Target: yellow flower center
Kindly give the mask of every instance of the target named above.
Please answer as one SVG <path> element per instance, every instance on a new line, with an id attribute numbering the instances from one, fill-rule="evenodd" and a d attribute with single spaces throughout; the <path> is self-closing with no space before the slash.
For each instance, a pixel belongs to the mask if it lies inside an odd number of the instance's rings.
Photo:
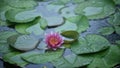
<path id="1" fill-rule="evenodd" d="M 51 39 L 50 37 L 50 42 L 49 40 L 50 44 L 52 44 L 54 47 L 57 43 L 58 45 L 58 41 L 57 38 L 52 37 Z"/>

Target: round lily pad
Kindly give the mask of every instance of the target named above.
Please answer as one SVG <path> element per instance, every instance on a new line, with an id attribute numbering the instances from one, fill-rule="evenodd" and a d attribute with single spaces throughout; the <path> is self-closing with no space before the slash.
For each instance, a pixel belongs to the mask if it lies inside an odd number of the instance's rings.
<path id="1" fill-rule="evenodd" d="M 115 11 L 115 5 L 113 1 L 111 0 L 94 0 L 90 1 L 92 0 L 88 0 L 86 1 L 85 1 L 80 4 L 76 7 L 75 12 L 77 14 L 81 14 L 85 15 L 90 19 L 95 19 L 104 18 L 114 13 Z"/>
<path id="2" fill-rule="evenodd" d="M 5 0 L 3 1 L 12 7 L 24 9 L 28 8 L 26 9 L 31 8 L 32 8 L 38 5 L 38 3 L 34 0 L 28 0 L 30 1 L 26 0 L 11 0 L 7 1 L 9 0 Z"/>
<path id="3" fill-rule="evenodd" d="M 19 9 L 11 9 L 7 11 L 5 15 L 7 20 L 12 21 L 10 22 L 21 23 L 27 23 L 33 20 L 40 15 L 38 15 L 38 14 L 33 11 L 35 10 L 31 10 Z"/>
<path id="4" fill-rule="evenodd" d="M 13 36 L 8 39 L 9 42 L 10 40 L 9 44 L 10 42 L 11 46 L 17 49 L 22 51 L 26 51 L 34 49 L 37 45 L 39 41 L 39 40 L 34 37 L 26 35 L 21 35 L 23 36 Z"/>
<path id="5" fill-rule="evenodd" d="M 79 54 L 93 53 L 98 52 L 104 50 L 108 48 L 110 44 L 105 38 L 98 35 L 87 35 L 84 40 L 83 38 L 78 39 L 78 41 L 74 42 L 71 47 L 71 49 L 74 53 Z"/>

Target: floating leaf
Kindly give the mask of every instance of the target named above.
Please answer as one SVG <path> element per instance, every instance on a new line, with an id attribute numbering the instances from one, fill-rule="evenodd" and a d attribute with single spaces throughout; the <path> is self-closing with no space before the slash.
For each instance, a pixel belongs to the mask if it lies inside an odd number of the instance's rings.
<path id="1" fill-rule="evenodd" d="M 89 0 L 84 2 L 83 2 L 76 7 L 75 12 L 77 14 L 81 15 L 81 14 L 85 15 L 90 19 L 96 19 L 103 18 L 112 14 L 113 12 L 114 14 L 115 9 L 115 5 L 113 1 L 111 0 L 105 0 L 107 1 L 101 0 L 91 0 L 93 1 Z"/>
<path id="2" fill-rule="evenodd" d="M 89 21 L 87 17 L 85 16 L 72 16 L 74 17 L 69 17 L 67 20 L 71 22 L 76 23 L 78 27 L 77 30 L 77 31 L 81 33 L 82 32 L 88 29 L 89 27 Z"/>
<path id="3" fill-rule="evenodd" d="M 114 4 L 120 4 L 120 0 L 112 0 L 116 3 Z"/>
<path id="4" fill-rule="evenodd" d="M 70 2 L 70 0 L 55 0 L 57 1 L 52 1 L 51 4 L 58 5 L 64 5 Z"/>
<path id="5" fill-rule="evenodd" d="M 43 17 L 45 20 L 46 18 L 46 20 L 48 24 L 48 26 L 58 26 L 63 24 L 64 22 L 64 18 L 63 20 L 62 16 L 58 15 L 53 15 L 51 16 L 47 16 Z"/>
<path id="6" fill-rule="evenodd" d="M 42 34 L 44 30 L 40 28 L 40 23 L 38 23 L 26 29 L 26 32 L 31 33 L 33 32 L 35 35 L 41 35 Z"/>
<path id="7" fill-rule="evenodd" d="M 16 24 L 15 27 L 16 31 L 23 34 L 30 34 L 25 30 L 28 28 L 33 25 L 37 23 L 39 23 L 40 19 L 40 17 L 36 17 L 34 20 L 28 23 L 26 23 Z"/>
<path id="8" fill-rule="evenodd" d="M 115 30 L 117 34 L 120 34 L 120 26 L 115 26 Z"/>
<path id="9" fill-rule="evenodd" d="M 69 43 L 74 41 L 78 39 L 79 35 L 79 33 L 75 31 L 64 31 L 66 32 L 62 32 L 61 34 L 65 39 L 64 38 L 64 43 Z"/>
<path id="10" fill-rule="evenodd" d="M 104 50 L 108 48 L 110 44 L 105 38 L 98 35 L 87 35 L 85 38 L 85 39 L 80 38 L 80 39 L 72 44 L 71 49 L 74 53 L 78 54 L 91 53 L 98 52 Z"/>
<path id="11" fill-rule="evenodd" d="M 60 5 L 48 4 L 46 8 L 49 10 L 47 11 L 51 11 L 58 12 L 64 7 L 64 5 Z"/>
<path id="12" fill-rule="evenodd" d="M 114 46 L 111 46 L 107 53 L 104 57 L 100 58 L 98 58 L 96 57 L 92 63 L 88 65 L 88 68 L 97 68 L 95 67 L 101 68 L 105 68 L 103 67 L 107 68 L 111 68 L 117 64 L 119 64 L 120 62 L 119 58 L 120 56 L 119 52 L 120 54 L 120 48 L 119 50 L 118 46 L 112 45 Z"/>
<path id="13" fill-rule="evenodd" d="M 11 0 L 7 1 L 9 0 L 4 0 L 4 2 L 5 2 L 12 7 L 17 8 L 25 9 L 32 8 L 33 8 L 39 4 L 37 2 L 33 0 L 28 0 L 30 1 L 26 0 Z"/>
<path id="14" fill-rule="evenodd" d="M 111 18 L 108 18 L 108 23 L 109 23 L 114 26 L 119 25 L 120 25 L 120 12 L 117 12 L 113 15 L 109 17 Z"/>
<path id="15" fill-rule="evenodd" d="M 59 12 L 61 16 L 66 17 L 64 18 L 68 18 L 71 17 L 76 16 L 74 12 L 75 6 L 73 5 L 71 6 L 62 8 Z"/>
<path id="16" fill-rule="evenodd" d="M 12 22 L 21 23 L 27 23 L 34 20 L 35 18 L 39 16 L 37 13 L 36 14 L 34 10 L 30 10 L 20 9 L 11 9 L 7 11 L 5 15 L 7 19 L 8 20 Z"/>
<path id="17" fill-rule="evenodd" d="M 61 57 L 60 59 L 55 59 L 57 60 L 52 61 L 53 65 L 57 68 L 68 68 L 81 67 L 87 65 L 92 61 L 92 57 L 86 56 L 77 56 L 77 57 L 74 63 L 72 64 L 68 63 L 65 59 Z"/>
<path id="18" fill-rule="evenodd" d="M 114 42 L 116 42 L 116 43 L 120 45 L 120 40 L 118 40 Z"/>
<path id="19" fill-rule="evenodd" d="M 60 58 L 53 61 L 52 62 L 53 65 L 57 68 L 73 68 L 71 64 L 66 61 L 63 57 Z"/>
<path id="20" fill-rule="evenodd" d="M 19 50 L 26 51 L 34 49 L 37 45 L 39 41 L 39 40 L 31 36 L 25 35 L 21 35 L 23 36 L 20 36 L 16 38 L 14 38 L 15 36 L 10 37 L 9 39 L 11 42 L 10 42 L 12 47 L 13 47 Z M 12 40 L 13 41 L 11 41 L 11 40 Z"/>
<path id="21" fill-rule="evenodd" d="M 13 36 L 11 35 L 15 35 L 18 34 L 14 31 L 3 31 L 1 32 L 0 33 L 0 53 L 7 53 L 11 51 L 11 50 L 7 42 L 8 37 Z"/>
<path id="22" fill-rule="evenodd" d="M 66 55 L 64 55 L 64 59 L 70 63 L 71 64 L 72 64 L 76 61 L 77 55 L 72 52 L 70 54 Z"/>
<path id="23" fill-rule="evenodd" d="M 60 32 L 61 34 L 61 32 L 73 30 L 73 31 L 77 30 L 77 25 L 68 21 L 66 21 L 65 24 L 62 25 L 56 28 L 55 29 L 56 32 Z"/>
<path id="24" fill-rule="evenodd" d="M 12 64 L 17 64 L 15 65 L 22 67 L 26 67 L 24 66 L 28 64 L 29 63 L 21 59 L 21 53 L 19 52 L 13 52 L 11 53 L 6 54 L 3 56 L 3 60 L 6 62 L 8 62 Z"/>
<path id="25" fill-rule="evenodd" d="M 98 32 L 103 35 L 108 35 L 113 33 L 114 31 L 113 27 L 104 27 L 100 29 L 99 28 Z"/>
<path id="26" fill-rule="evenodd" d="M 40 23 L 40 27 L 43 29 L 45 29 L 48 25 L 47 20 L 46 20 L 43 18 L 41 18 L 39 22 Z"/>
<path id="27" fill-rule="evenodd" d="M 60 56 L 62 56 L 63 50 L 58 50 L 54 51 L 50 51 L 43 54 L 37 53 L 31 53 L 23 55 L 22 56 L 23 59 L 29 62 L 34 63 L 38 63 L 36 64 L 40 63 L 44 63 L 52 61 L 56 59 L 59 59 Z"/>

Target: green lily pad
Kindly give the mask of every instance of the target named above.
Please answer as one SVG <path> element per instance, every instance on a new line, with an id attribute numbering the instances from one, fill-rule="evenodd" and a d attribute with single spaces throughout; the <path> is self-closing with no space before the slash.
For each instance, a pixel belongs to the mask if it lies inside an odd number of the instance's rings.
<path id="1" fill-rule="evenodd" d="M 76 31 L 64 31 L 66 32 L 62 32 L 61 34 L 64 38 L 64 43 L 70 43 L 78 39 L 79 35 L 80 34 Z"/>
<path id="2" fill-rule="evenodd" d="M 60 58 L 53 61 L 52 62 L 53 65 L 57 68 L 73 68 L 71 64 L 68 62 L 62 57 L 60 57 Z"/>
<path id="3" fill-rule="evenodd" d="M 104 50 L 108 48 L 110 44 L 108 41 L 108 40 L 105 39 L 105 38 L 98 35 L 88 35 L 84 38 L 86 39 L 79 38 L 81 39 L 78 39 L 78 41 L 74 42 L 71 47 L 71 49 L 74 53 L 79 54 L 92 53 L 98 52 Z"/>
<path id="4" fill-rule="evenodd" d="M 7 11 L 5 15 L 7 20 L 12 21 L 10 22 L 23 23 L 27 23 L 34 20 L 35 18 L 39 16 L 36 12 L 35 14 L 35 10 L 31 10 L 21 9 L 11 9 Z"/>
<path id="5" fill-rule="evenodd" d="M 63 9 L 59 10 L 60 15 L 66 18 L 76 16 L 74 12 L 75 6 L 72 5 L 72 6 L 61 8 Z"/>
<path id="6" fill-rule="evenodd" d="M 120 0 L 112 0 L 116 3 L 114 4 L 119 4 L 120 6 Z"/>
<path id="7" fill-rule="evenodd" d="M 26 29 L 33 25 L 35 25 L 35 24 L 40 22 L 40 17 L 36 17 L 33 21 L 28 23 L 24 23 L 16 24 L 15 27 L 16 31 L 23 34 L 28 34 L 30 33 L 26 31 Z"/>
<path id="8" fill-rule="evenodd" d="M 28 35 L 22 35 L 22 36 L 18 36 L 18 37 L 17 36 L 13 36 L 8 39 L 11 41 L 9 43 L 11 44 L 11 46 L 19 50 L 21 50 L 21 51 L 28 51 L 28 50 L 31 50 L 34 49 L 37 45 L 38 44 L 39 40 L 34 37 L 31 36 L 28 36 Z M 15 37 L 15 38 L 14 38 Z M 17 37 L 17 38 L 16 38 Z"/>
<path id="9" fill-rule="evenodd" d="M 58 15 L 52 15 L 50 16 L 46 16 L 44 18 L 43 16 L 44 20 L 45 18 L 48 24 L 48 26 L 58 26 L 63 24 L 64 22 L 64 20 L 62 16 Z"/>
<path id="10" fill-rule="evenodd" d="M 53 65 L 57 68 L 70 68 L 81 67 L 89 64 L 90 62 L 91 64 L 92 59 L 93 61 L 92 57 L 86 56 L 77 56 L 77 57 L 74 63 L 72 64 L 67 61 L 62 57 L 53 61 L 52 60 Z"/>
<path id="11" fill-rule="evenodd" d="M 114 15 L 110 16 L 109 20 L 108 18 L 108 23 L 109 23 L 114 26 L 119 25 L 120 25 L 120 12 L 116 12 Z"/>
<path id="12" fill-rule="evenodd" d="M 115 26 L 115 30 L 117 34 L 120 34 L 120 26 Z"/>
<path id="13" fill-rule="evenodd" d="M 72 0 L 72 3 L 78 4 L 83 2 L 87 0 Z"/>
<path id="14" fill-rule="evenodd" d="M 90 1 L 92 0 L 88 0 L 84 2 L 83 2 L 76 7 L 75 12 L 77 14 L 81 15 L 81 14 L 85 15 L 90 19 L 95 19 L 104 18 L 114 13 L 115 11 L 115 5 L 113 1 L 111 0 L 112 1 L 108 0 L 104 1 L 105 0 L 94 0 Z"/>
<path id="15" fill-rule="evenodd" d="M 61 57 L 63 53 L 63 50 L 57 50 L 55 51 L 50 51 L 43 54 L 38 53 L 40 52 L 36 53 L 31 53 L 22 55 L 22 58 L 27 61 L 33 63 L 39 64 L 40 63 L 44 63 L 52 61 L 56 59 L 59 59 L 60 55 Z"/>
<path id="16" fill-rule="evenodd" d="M 36 1 L 32 0 L 26 1 L 28 0 L 11 0 L 7 1 L 9 0 L 4 0 L 4 2 L 11 6 L 11 7 L 24 9 L 33 8 L 37 6 L 38 4 Z"/>
<path id="17" fill-rule="evenodd" d="M 29 28 L 26 29 L 26 32 L 30 33 L 34 33 L 36 35 L 40 35 L 45 31 L 41 28 L 40 27 L 40 23 L 38 23 L 34 25 L 29 27 Z"/>
<path id="18" fill-rule="evenodd" d="M 70 2 L 70 0 L 54 0 L 56 1 L 52 1 L 51 4 L 58 5 L 64 5 Z"/>
<path id="19" fill-rule="evenodd" d="M 98 58 L 96 57 L 91 64 L 88 65 L 88 68 L 97 68 L 95 67 L 101 68 L 105 68 L 103 67 L 107 68 L 111 68 L 117 64 L 119 64 L 120 62 L 120 58 L 119 60 L 120 55 L 119 52 L 120 54 L 120 49 L 117 47 L 119 46 L 113 45 L 112 44 L 108 51 L 106 55 L 104 57 L 100 58 Z"/>
<path id="20" fill-rule="evenodd" d="M 67 61 L 71 64 L 72 64 L 76 61 L 77 55 L 73 53 L 72 53 L 68 55 L 63 56 L 65 57 L 63 58 Z"/>
<path id="21" fill-rule="evenodd" d="M 100 29 L 99 28 L 98 32 L 103 35 L 108 35 L 113 33 L 114 31 L 113 27 L 104 27 Z"/>
<path id="22" fill-rule="evenodd" d="M 120 45 L 120 40 L 118 40 L 116 41 L 114 42 Z"/>
<path id="23" fill-rule="evenodd" d="M 43 30 L 44 29 L 48 26 L 47 20 L 43 18 L 41 18 L 39 24 L 40 22 L 40 26 Z"/>
<path id="24" fill-rule="evenodd" d="M 87 68 L 111 68 L 105 64 L 107 63 L 102 59 L 98 58 L 97 58 L 95 58 L 90 65 L 89 64 Z"/>
<path id="25" fill-rule="evenodd" d="M 68 31 L 72 31 L 70 30 L 75 31 L 77 30 L 77 25 L 74 23 L 72 23 L 68 21 L 67 21 L 62 25 L 60 26 L 55 28 L 55 31 L 58 32 L 63 33 L 61 32 Z"/>
<path id="26" fill-rule="evenodd" d="M 47 8 L 48 12 L 49 11 L 59 12 L 64 6 L 65 5 L 60 5 L 48 4 L 46 8 Z"/>
<path id="27" fill-rule="evenodd" d="M 12 53 L 8 53 L 3 56 L 3 60 L 6 62 L 8 62 L 12 64 L 17 64 L 15 65 L 22 67 L 26 67 L 24 66 L 28 64 L 29 63 L 23 60 L 22 61 L 21 54 L 20 52 L 10 52 Z"/>
<path id="28" fill-rule="evenodd" d="M 7 53 L 11 51 L 11 50 L 7 42 L 7 40 L 10 36 L 18 34 L 14 31 L 3 31 L 1 32 L 0 33 L 0 53 Z"/>
<path id="29" fill-rule="evenodd" d="M 77 31 L 81 33 L 82 32 L 88 29 L 89 27 L 89 21 L 87 17 L 85 16 L 75 16 L 67 18 L 67 20 L 76 24 L 77 24 L 78 28 L 77 27 Z"/>

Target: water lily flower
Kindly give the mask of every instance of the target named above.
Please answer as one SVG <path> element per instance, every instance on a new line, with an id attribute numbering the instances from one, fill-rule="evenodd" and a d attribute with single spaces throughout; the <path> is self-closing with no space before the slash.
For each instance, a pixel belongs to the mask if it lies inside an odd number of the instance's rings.
<path id="1" fill-rule="evenodd" d="M 45 41 L 47 45 L 48 48 L 55 50 L 58 48 L 60 48 L 64 41 L 63 40 L 62 36 L 58 33 L 54 32 L 55 33 L 51 32 L 50 34 L 46 34 Z"/>

